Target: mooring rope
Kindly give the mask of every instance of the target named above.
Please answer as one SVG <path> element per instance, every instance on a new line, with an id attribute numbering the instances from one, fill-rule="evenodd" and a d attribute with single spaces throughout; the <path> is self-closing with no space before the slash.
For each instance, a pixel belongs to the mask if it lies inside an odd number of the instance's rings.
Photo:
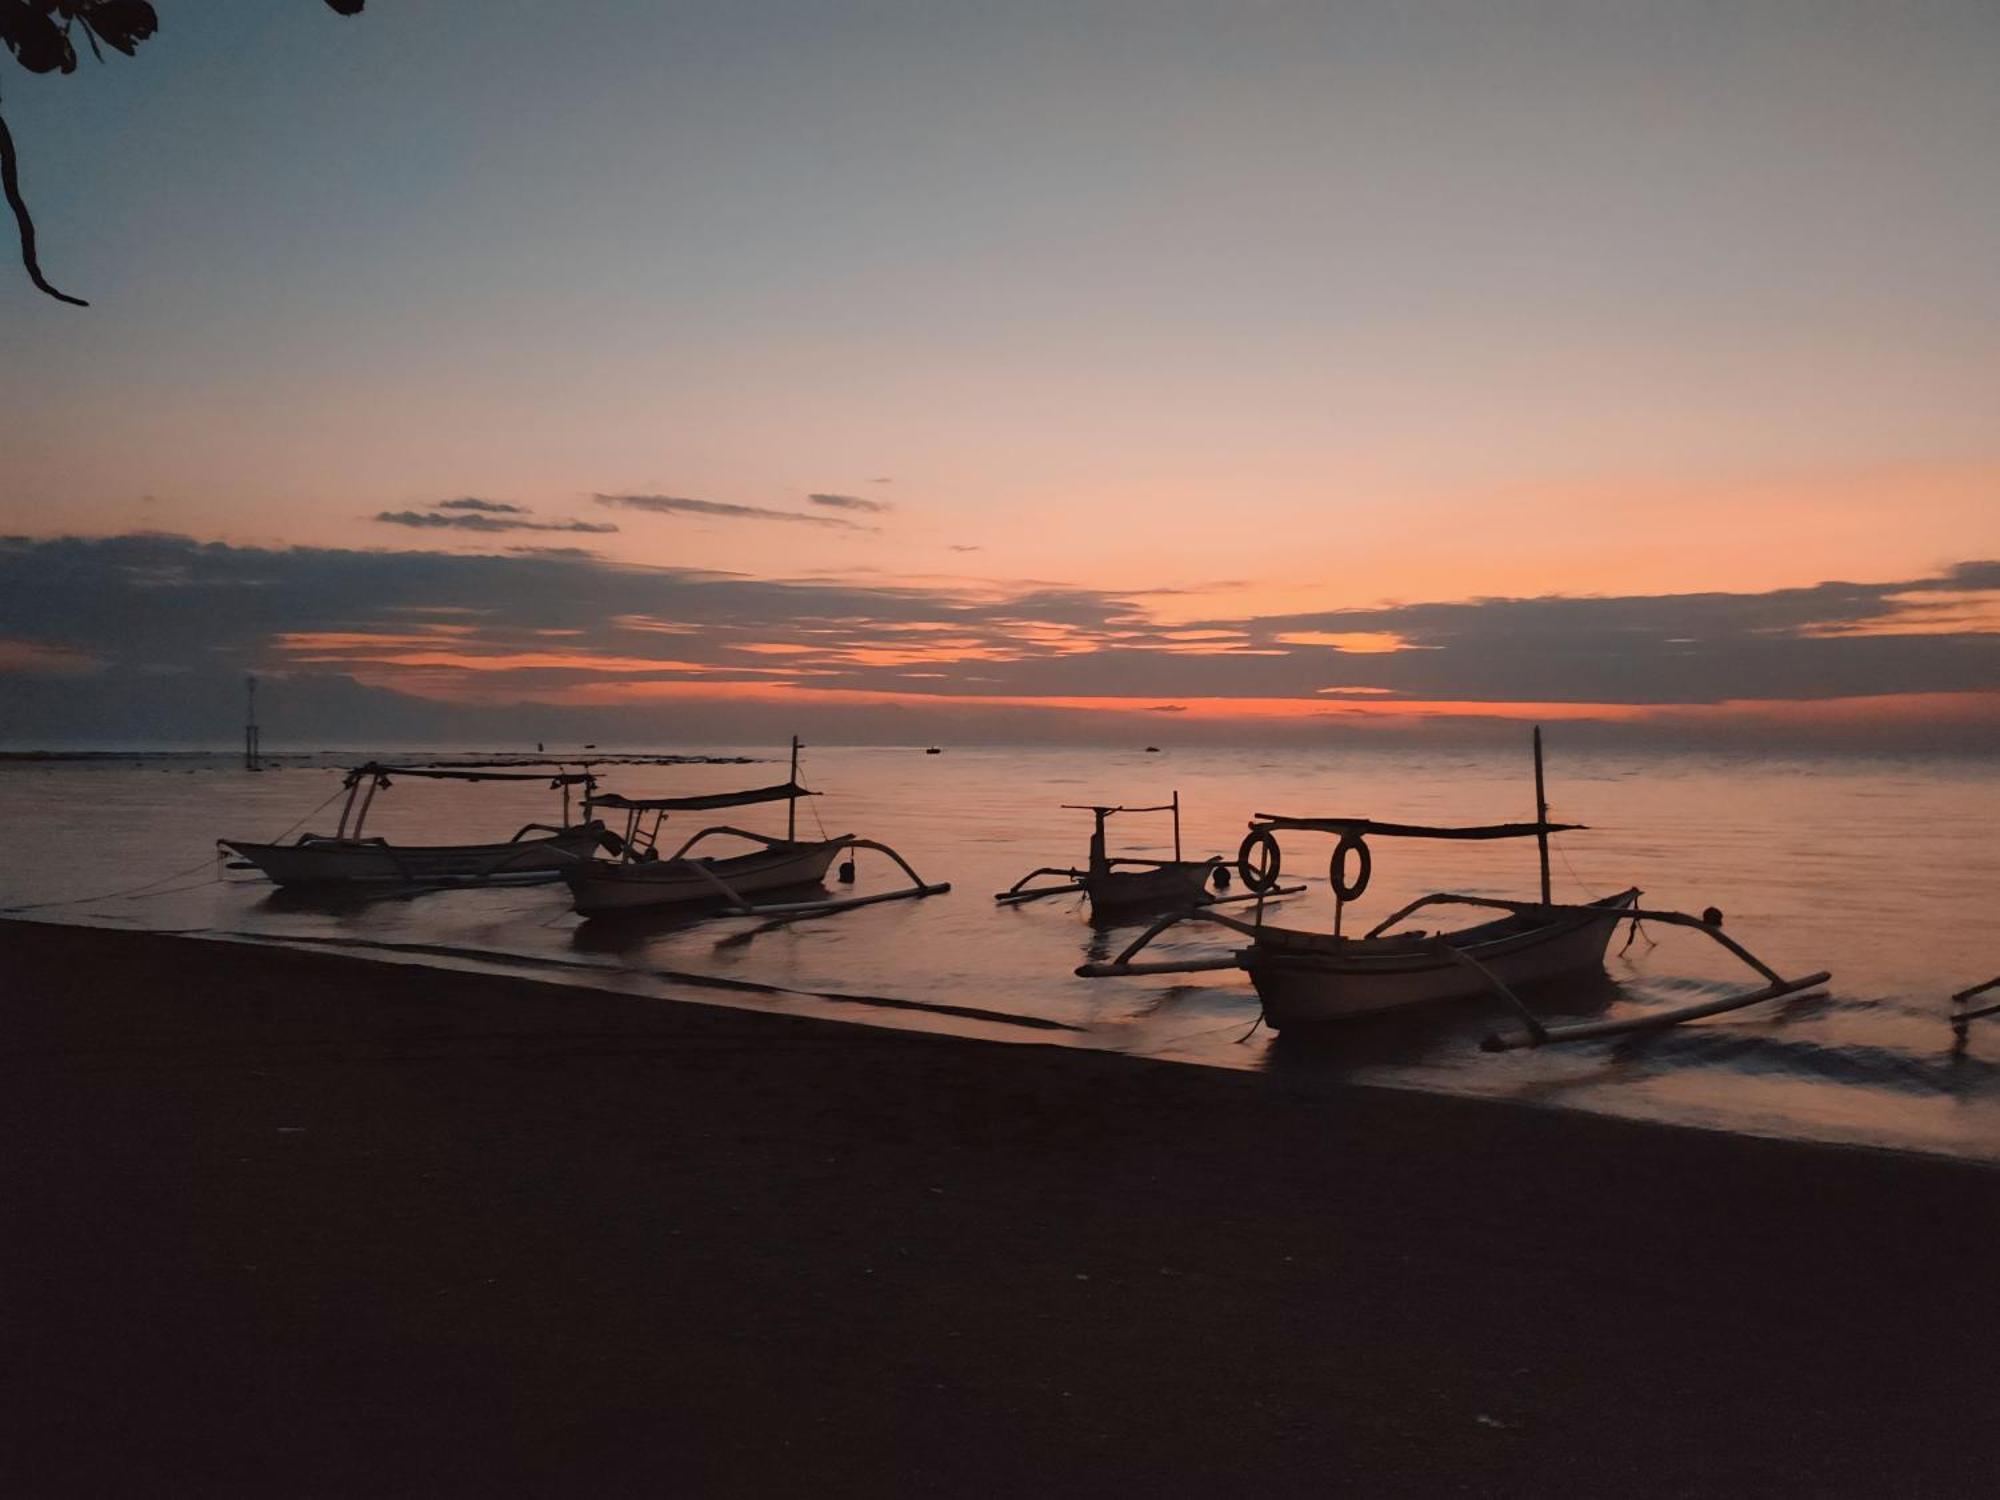
<path id="1" fill-rule="evenodd" d="M 9 912 L 22 912 L 115 899 L 132 899 L 151 894 L 169 894 L 155 889 L 166 882 L 185 877 L 213 861 L 221 861 L 224 857 L 219 848 L 215 853 L 188 867 L 155 878 L 138 886 L 98 894 L 52 900 L 38 903 L 11 905 L 0 909 Z M 221 870 L 217 868 L 211 880 L 199 882 L 183 889 L 192 889 L 222 880 Z"/>
<path id="2" fill-rule="evenodd" d="M 218 841 L 218 849 L 190 866 L 165 874 L 133 887 L 90 895 L 31 903 L 10 905 L 0 909 L 11 913 L 26 912 L 94 902 L 173 894 L 224 881 L 222 868 L 215 869 L 210 879 L 167 890 L 155 889 L 172 881 L 182 879 L 213 862 L 223 861 L 226 856 Z M 346 791 L 344 786 L 268 842 L 277 843 L 316 816 Z"/>
<path id="3" fill-rule="evenodd" d="M 347 788 L 343 783 L 325 800 L 284 830 L 267 841 L 273 844 L 280 842 L 345 794 Z"/>

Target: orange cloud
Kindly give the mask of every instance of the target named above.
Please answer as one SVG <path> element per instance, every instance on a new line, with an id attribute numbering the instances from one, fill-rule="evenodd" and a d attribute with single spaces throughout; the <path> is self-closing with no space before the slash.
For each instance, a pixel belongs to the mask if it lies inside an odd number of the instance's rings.
<path id="1" fill-rule="evenodd" d="M 55 677 L 88 675 L 99 670 L 105 665 L 95 656 L 70 648 L 16 640 L 0 639 L 0 674 Z"/>
<path id="2" fill-rule="evenodd" d="M 1298 631 L 1279 634 L 1276 639 L 1283 644 L 1333 647 L 1347 654 L 1387 654 L 1415 648 L 1400 635 L 1392 632 L 1343 632 Z"/>

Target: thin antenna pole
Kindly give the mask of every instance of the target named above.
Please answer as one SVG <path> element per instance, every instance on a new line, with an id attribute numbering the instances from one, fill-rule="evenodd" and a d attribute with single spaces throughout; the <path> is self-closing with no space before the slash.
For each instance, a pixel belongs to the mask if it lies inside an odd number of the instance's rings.
<path id="1" fill-rule="evenodd" d="M 1537 839 L 1539 852 L 1541 901 L 1544 906 L 1551 902 L 1550 862 L 1549 858 L 1548 811 L 1545 795 L 1544 769 L 1541 726 L 1536 725 L 1533 732 L 1533 748 L 1538 827 Z"/>
<path id="2" fill-rule="evenodd" d="M 796 811 L 798 766 L 800 743 L 798 735 L 793 735 L 791 739 L 790 784 L 794 790 L 788 799 L 787 841 L 794 841 L 796 832 Z"/>

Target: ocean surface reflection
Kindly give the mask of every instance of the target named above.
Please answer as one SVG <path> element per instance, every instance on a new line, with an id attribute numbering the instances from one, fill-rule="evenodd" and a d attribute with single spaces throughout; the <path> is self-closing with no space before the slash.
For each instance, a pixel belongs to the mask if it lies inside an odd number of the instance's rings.
<path id="1" fill-rule="evenodd" d="M 624 991 L 1253 1069 L 1304 1087 L 1346 1079 L 1516 1099 L 1744 1131 L 1860 1141 L 2000 1160 L 2000 1021 L 1976 1024 L 1967 1049 L 1953 1052 L 1946 997 L 1999 971 L 2000 764 L 1986 759 L 1567 752 L 1556 738 L 1549 757 L 1551 814 L 1591 828 L 1556 840 L 1556 895 L 1578 900 L 1637 884 L 1651 905 L 1725 911 L 1729 931 L 1783 972 L 1832 969 L 1829 990 L 1651 1036 L 1493 1057 L 1476 1046 L 1497 1018 L 1483 1005 L 1355 1027 L 1332 1046 L 1271 1037 L 1240 974 L 1083 981 L 1075 965 L 1115 954 L 1140 926 L 1092 926 L 1076 896 L 1001 909 L 990 898 L 1035 865 L 1081 862 L 1090 821 L 1061 802 L 1155 802 L 1180 791 L 1187 854 L 1233 853 L 1252 812 L 1484 823 L 1534 815 L 1526 750 L 1127 751 L 1069 748 L 809 749 L 802 779 L 827 794 L 801 807 L 801 831 L 853 832 L 889 842 L 952 894 L 782 923 L 745 918 L 578 921 L 560 885 L 335 901 L 280 892 L 214 857 L 215 837 L 270 838 L 298 822 L 327 833 L 346 753 L 288 758 L 257 776 L 216 755 L 0 763 L 0 902 L 22 916 L 334 947 L 393 961 L 491 966 Z M 1539 1001 L 1573 1014 L 1620 1015 L 1729 992 L 1745 974 L 1698 934 L 1653 931 L 1610 959 L 1607 978 Z M 368 830 L 401 841 L 484 840 L 558 811 L 558 796 L 534 784 L 403 783 L 378 798 Z M 1429 889 L 1531 897 L 1536 882 L 1533 843 L 1455 845 L 1377 842 L 1374 883 L 1353 914 L 1372 920 Z M 635 795 L 713 791 L 772 778 L 766 766 L 615 767 L 605 785 Z M 1332 839 L 1286 838 L 1287 874 L 1310 888 L 1283 906 L 1288 923 L 1331 922 L 1325 867 Z M 1171 824 L 1163 816 L 1113 820 L 1120 853 L 1170 854 Z M 1159 957 L 1217 951 L 1215 931 L 1192 923 L 1154 944 Z M 862 851 L 857 891 L 897 884 L 887 860 Z M 782 832 L 783 806 L 726 815 Z M 679 815 L 669 828 L 692 833 L 700 815 Z"/>

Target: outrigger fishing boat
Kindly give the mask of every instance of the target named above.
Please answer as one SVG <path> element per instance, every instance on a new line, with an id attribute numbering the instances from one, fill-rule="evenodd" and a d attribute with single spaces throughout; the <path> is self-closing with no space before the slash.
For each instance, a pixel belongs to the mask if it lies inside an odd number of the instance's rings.
<path id="1" fill-rule="evenodd" d="M 1268 924 L 1261 900 L 1251 921 L 1199 909 L 1178 912 L 1153 924 L 1112 960 L 1082 964 L 1075 972 L 1088 978 L 1243 969 L 1248 974 L 1273 1029 L 1312 1028 L 1359 1017 L 1487 996 L 1497 999 L 1523 1024 L 1521 1032 L 1490 1035 L 1483 1044 L 1491 1051 L 1585 1039 L 1668 1026 L 1815 988 L 1831 977 L 1824 971 L 1788 981 L 1721 931 L 1722 913 L 1711 908 L 1700 916 L 1641 907 L 1636 887 L 1587 903 L 1555 903 L 1550 894 L 1549 837 L 1584 826 L 1549 822 L 1544 789 L 1540 729 L 1534 734 L 1537 816 L 1533 823 L 1446 827 L 1391 823 L 1362 818 L 1255 815 L 1237 857 L 1243 881 L 1253 893 L 1273 893 L 1283 864 L 1278 833 L 1322 832 L 1339 838 L 1328 871 L 1336 902 L 1331 934 Z M 1767 982 L 1750 992 L 1635 1018 L 1548 1026 L 1516 991 L 1601 971 L 1608 942 L 1620 921 L 1682 926 L 1701 932 L 1741 959 Z M 1540 852 L 1541 891 L 1538 902 L 1436 892 L 1408 903 L 1356 938 L 1340 934 L 1345 907 L 1366 891 L 1373 865 L 1369 837 L 1459 840 L 1535 838 Z M 1141 960 L 1136 956 L 1167 929 L 1186 921 L 1213 922 L 1247 941 L 1226 954 L 1170 961 Z M 1495 918 L 1452 931 L 1388 931 L 1421 910 L 1461 906 L 1498 912 Z"/>
<path id="2" fill-rule="evenodd" d="M 592 808 L 623 810 L 627 815 L 625 830 L 605 841 L 615 859 L 584 859 L 567 863 L 561 871 L 581 915 L 593 917 L 667 908 L 709 908 L 733 914 L 809 916 L 887 901 L 949 892 L 949 883 L 926 884 L 900 854 L 886 844 L 852 835 L 804 840 L 797 838 L 797 800 L 818 795 L 798 784 L 799 740 L 793 738 L 790 777 L 785 783 L 739 791 L 678 797 L 630 798 L 608 792 L 595 797 Z M 754 899 L 770 892 L 820 890 L 836 857 L 847 854 L 839 872 L 843 883 L 854 880 L 853 852 L 864 848 L 882 852 L 909 877 L 909 886 L 858 897 L 778 902 Z M 668 854 L 658 852 L 662 826 L 674 812 L 709 811 L 777 802 L 787 803 L 787 831 L 782 839 L 727 825 L 705 826 Z M 753 845 L 748 851 L 718 858 L 692 852 L 705 840 L 727 836 Z"/>
<path id="3" fill-rule="evenodd" d="M 566 868 L 597 850 L 606 830 L 590 813 L 595 777 L 588 768 L 573 770 L 558 762 L 511 761 L 500 764 L 450 762 L 404 765 L 371 762 L 349 769 L 343 781 L 346 797 L 334 835 L 304 833 L 291 843 L 265 843 L 232 839 L 217 840 L 280 886 L 337 887 L 429 886 L 555 882 Z M 528 823 L 503 842 L 442 845 L 406 845 L 364 835 L 363 828 L 376 795 L 401 777 L 468 782 L 544 782 L 562 793 L 562 824 Z M 571 822 L 572 792 L 577 787 L 583 791 L 583 821 Z"/>
<path id="4" fill-rule="evenodd" d="M 1210 895 L 1211 883 L 1220 891 L 1231 881 L 1229 867 L 1219 855 L 1193 861 L 1183 858 L 1179 798 L 1176 790 L 1168 804 L 1145 807 L 1063 804 L 1063 809 L 1090 812 L 1095 820 L 1085 869 L 1042 867 L 1029 872 L 993 899 L 1009 906 L 1064 894 L 1084 893 L 1095 917 L 1166 907 L 1184 908 L 1230 900 L 1256 899 L 1256 892 L 1231 898 Z M 1107 821 L 1116 814 L 1172 813 L 1173 859 L 1167 860 L 1108 854 Z M 1058 877 L 1060 884 L 1030 885 L 1042 877 Z"/>

